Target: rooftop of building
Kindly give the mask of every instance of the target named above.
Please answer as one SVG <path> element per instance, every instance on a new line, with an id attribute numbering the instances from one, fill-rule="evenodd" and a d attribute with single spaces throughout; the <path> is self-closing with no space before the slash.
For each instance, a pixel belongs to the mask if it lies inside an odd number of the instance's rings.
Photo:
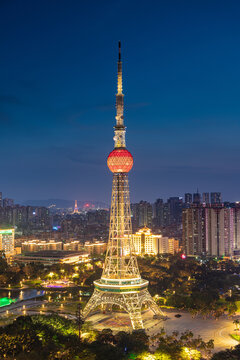
<path id="1" fill-rule="evenodd" d="M 11 233 L 15 231 L 15 229 L 13 228 L 1 228 L 0 230 L 0 234 L 7 233 Z"/>
<path id="2" fill-rule="evenodd" d="M 87 241 L 89 242 L 85 242 L 84 246 L 98 246 L 105 245 L 108 243 L 101 241 L 91 242 Z"/>
<path id="3" fill-rule="evenodd" d="M 151 229 L 145 226 L 146 227 L 144 227 L 140 229 L 134 234 L 132 235 L 139 235 L 143 234 L 155 237 L 162 237 L 162 235 L 160 234 L 153 234 Z"/>
<path id="4" fill-rule="evenodd" d="M 62 243 L 62 241 L 57 240 L 53 239 L 45 240 L 37 239 L 33 239 L 31 240 L 27 240 L 22 243 L 23 244 L 29 244 L 27 245 L 34 244 L 55 244 Z"/>
<path id="5" fill-rule="evenodd" d="M 31 252 L 27 253 L 23 255 L 21 254 L 16 256 L 19 257 L 21 257 L 20 258 L 24 256 L 26 257 L 39 258 L 39 257 L 44 258 L 60 258 L 62 259 L 67 258 L 72 256 L 85 255 L 89 255 L 85 252 L 81 251 L 70 251 L 52 250 L 41 250 L 43 251 Z"/>

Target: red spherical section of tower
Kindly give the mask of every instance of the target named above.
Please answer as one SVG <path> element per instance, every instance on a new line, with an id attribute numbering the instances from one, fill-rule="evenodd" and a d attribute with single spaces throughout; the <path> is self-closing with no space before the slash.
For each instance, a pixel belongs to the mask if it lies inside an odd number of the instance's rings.
<path id="1" fill-rule="evenodd" d="M 130 171 L 133 165 L 133 158 L 130 152 L 126 149 L 114 149 L 109 155 L 107 160 L 107 164 L 110 170 L 114 173 L 126 173 Z"/>

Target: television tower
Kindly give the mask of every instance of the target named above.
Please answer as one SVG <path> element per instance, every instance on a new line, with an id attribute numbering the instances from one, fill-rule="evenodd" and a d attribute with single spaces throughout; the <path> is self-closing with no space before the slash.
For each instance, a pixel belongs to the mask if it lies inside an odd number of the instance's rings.
<path id="1" fill-rule="evenodd" d="M 113 172 L 112 196 L 111 201 L 109 237 L 104 267 L 101 279 L 94 282 L 94 291 L 82 314 L 85 318 L 97 307 L 112 309 L 112 306 L 117 306 L 125 310 L 129 315 L 133 329 L 143 329 L 143 324 L 141 312 L 143 304 L 147 304 L 152 310 L 154 314 L 164 318 L 163 314 L 151 296 L 148 291 L 148 281 L 142 279 L 140 275 L 136 257 L 134 254 L 134 247 L 132 237 L 132 231 L 128 177 L 128 173 L 131 169 L 133 165 L 133 158 L 130 152 L 126 149 L 125 136 L 126 128 L 124 124 L 123 110 L 124 108 L 124 96 L 122 92 L 122 72 L 121 49 L 121 43 L 119 43 L 118 75 L 116 101 L 116 124 L 114 128 L 114 141 L 115 145 L 114 149 L 109 155 L 107 159 L 107 164 L 111 172 Z"/>
<path id="2" fill-rule="evenodd" d="M 76 214 L 74 213 L 79 213 L 77 202 L 77 200 L 75 200 L 75 205 L 73 213 Z"/>

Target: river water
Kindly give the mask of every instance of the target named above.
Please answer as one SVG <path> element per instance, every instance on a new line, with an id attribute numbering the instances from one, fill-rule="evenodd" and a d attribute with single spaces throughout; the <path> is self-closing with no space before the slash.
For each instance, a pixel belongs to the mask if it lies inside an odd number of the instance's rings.
<path id="1" fill-rule="evenodd" d="M 12 299 L 16 299 L 18 301 L 27 300 L 32 299 L 36 297 L 43 296 L 45 292 L 43 290 L 31 289 L 25 289 L 21 290 L 15 289 L 11 289 L 1 290 L 0 288 L 0 298 L 4 298 L 7 297 Z"/>

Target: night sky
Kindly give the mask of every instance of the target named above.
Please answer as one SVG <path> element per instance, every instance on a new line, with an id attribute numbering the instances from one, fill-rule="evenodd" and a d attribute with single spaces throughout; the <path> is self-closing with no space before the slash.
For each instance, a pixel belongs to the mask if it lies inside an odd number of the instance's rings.
<path id="1" fill-rule="evenodd" d="M 99 1 L 43 0 L 0 0 L 0 165 L 0 189 L 5 197 L 11 197 L 17 200 L 55 198 L 104 201 L 109 203 L 112 177 L 106 165 L 107 154 L 113 149 L 113 129 L 115 118 L 115 104 L 118 40 L 122 40 L 122 49 L 125 103 L 125 123 L 127 127 L 127 145 L 134 157 L 134 167 L 130 174 L 131 201 L 147 200 L 152 201 L 159 197 L 181 196 L 186 192 L 222 191 L 224 200 L 240 200 L 240 22 L 240 3 L 236 1 L 175 1 L 103 0 Z"/>

